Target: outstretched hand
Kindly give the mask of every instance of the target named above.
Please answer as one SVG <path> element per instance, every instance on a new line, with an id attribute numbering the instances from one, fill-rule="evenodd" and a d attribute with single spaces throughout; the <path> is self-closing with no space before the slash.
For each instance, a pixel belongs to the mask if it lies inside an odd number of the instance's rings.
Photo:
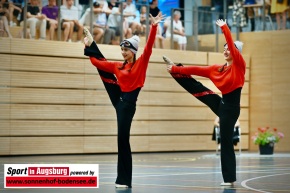
<path id="1" fill-rule="evenodd" d="M 226 25 L 226 19 L 225 21 L 222 19 L 218 19 L 216 22 L 216 23 L 219 27 L 223 27 L 221 26 Z"/>
<path id="2" fill-rule="evenodd" d="M 155 17 L 153 17 L 150 13 L 150 18 L 151 22 L 153 25 L 157 25 L 159 23 L 164 20 L 165 16 L 166 15 L 162 15 L 160 11 L 159 14 Z"/>

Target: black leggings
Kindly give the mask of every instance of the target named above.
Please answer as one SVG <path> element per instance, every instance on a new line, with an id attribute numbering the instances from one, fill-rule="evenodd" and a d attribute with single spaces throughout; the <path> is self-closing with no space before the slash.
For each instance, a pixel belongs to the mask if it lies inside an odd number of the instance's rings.
<path id="1" fill-rule="evenodd" d="M 99 74 L 105 87 L 111 101 L 116 111 L 117 118 L 118 136 L 117 143 L 118 141 L 118 154 L 117 175 L 116 184 L 126 185 L 131 188 L 132 184 L 132 157 L 130 145 L 130 130 L 132 121 L 135 113 L 136 107 L 136 102 L 140 89 L 139 88 L 132 92 L 126 93 L 127 94 L 122 93 L 117 81 L 116 77 L 112 74 L 98 69 Z M 100 60 L 106 60 L 98 48 L 94 41 L 91 46 L 85 48 L 84 53 L 87 56 L 91 56 L 96 58 Z M 131 102 L 123 98 L 125 98 L 132 100 Z"/>
<path id="2" fill-rule="evenodd" d="M 233 138 L 234 127 L 240 113 L 240 109 L 239 100 L 240 102 L 241 87 L 235 90 L 228 94 L 224 95 L 222 98 L 193 78 L 191 76 L 179 74 L 171 74 L 174 79 L 187 91 L 210 108 L 220 119 L 220 126 L 221 148 L 221 159 L 222 173 L 224 182 L 232 182 L 236 181 L 236 161 L 234 149 Z"/>

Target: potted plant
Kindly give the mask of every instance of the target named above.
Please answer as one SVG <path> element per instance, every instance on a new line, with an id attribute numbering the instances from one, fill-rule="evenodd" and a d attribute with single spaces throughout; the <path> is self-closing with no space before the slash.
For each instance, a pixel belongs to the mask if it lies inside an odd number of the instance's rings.
<path id="1" fill-rule="evenodd" d="M 255 144 L 258 145 L 259 145 L 260 154 L 273 154 L 274 146 L 274 144 L 279 142 L 284 136 L 284 134 L 280 132 L 278 132 L 277 128 L 270 129 L 270 127 L 266 127 L 264 128 L 258 128 L 258 130 L 252 138 Z"/>

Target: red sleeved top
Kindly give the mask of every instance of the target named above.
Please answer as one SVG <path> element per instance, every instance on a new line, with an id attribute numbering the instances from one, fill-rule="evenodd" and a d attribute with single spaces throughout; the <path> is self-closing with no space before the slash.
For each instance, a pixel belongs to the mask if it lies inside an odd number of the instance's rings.
<path id="1" fill-rule="evenodd" d="M 216 64 L 209 66 L 172 66 L 171 73 L 176 73 L 188 75 L 196 75 L 205 77 L 209 78 L 222 93 L 225 94 L 229 93 L 234 90 L 243 86 L 244 85 L 246 64 L 239 50 L 235 47 L 233 39 L 232 39 L 230 31 L 227 25 L 223 25 L 221 28 L 225 37 L 229 49 L 233 59 L 233 63 L 229 66 L 226 66 L 220 64 Z M 225 66 L 222 72 L 218 71 L 223 67 L 221 66 Z"/>
<path id="2" fill-rule="evenodd" d="M 130 71 L 127 70 L 130 69 L 133 64 L 131 63 L 127 63 L 123 69 L 119 69 L 118 67 L 122 66 L 124 62 L 112 61 L 104 61 L 98 60 L 94 57 L 90 57 L 91 63 L 95 66 L 101 70 L 114 74 L 115 74 L 119 84 L 122 92 L 129 92 L 135 90 L 136 88 L 143 87 L 145 82 L 146 72 L 151 54 L 152 54 L 152 48 L 154 43 L 157 30 L 157 25 L 151 25 L 151 28 L 147 43 L 146 44 L 144 48 L 144 50 L 141 56 L 136 60 L 134 65 Z"/>

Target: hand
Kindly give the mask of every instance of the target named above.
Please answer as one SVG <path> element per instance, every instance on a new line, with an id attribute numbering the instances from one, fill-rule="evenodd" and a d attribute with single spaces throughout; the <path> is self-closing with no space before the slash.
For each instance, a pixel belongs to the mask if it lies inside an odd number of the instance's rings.
<path id="1" fill-rule="evenodd" d="M 223 27 L 221 26 L 226 25 L 226 19 L 224 22 L 223 19 L 218 19 L 216 22 L 216 23 L 219 27 Z"/>
<path id="2" fill-rule="evenodd" d="M 167 70 L 170 74 L 171 73 L 172 67 L 172 65 L 167 65 Z"/>
<path id="3" fill-rule="evenodd" d="M 156 25 L 163 20 L 164 20 L 165 15 L 162 15 L 160 11 L 159 14 L 155 17 L 153 17 L 150 13 L 150 19 L 152 24 L 155 25 Z"/>
<path id="4" fill-rule="evenodd" d="M 41 15 L 35 15 L 34 17 L 41 20 L 42 18 L 43 20 L 43 16 Z"/>

